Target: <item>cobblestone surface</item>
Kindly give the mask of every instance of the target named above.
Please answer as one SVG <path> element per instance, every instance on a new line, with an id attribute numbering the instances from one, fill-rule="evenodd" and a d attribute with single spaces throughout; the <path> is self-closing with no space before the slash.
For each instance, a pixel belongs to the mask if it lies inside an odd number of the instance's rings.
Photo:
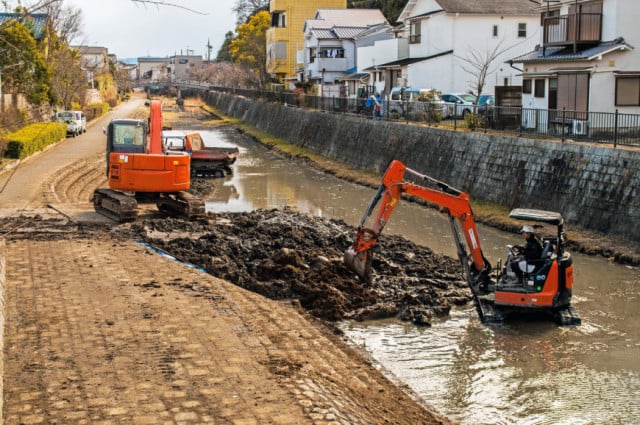
<path id="1" fill-rule="evenodd" d="M 104 230 L 80 235 L 41 229 L 30 237 L 8 237 L 6 243 L 4 424 L 309 424 L 449 423 L 426 409 L 336 336 L 291 303 L 272 301 L 152 252 L 132 241 L 118 239 Z"/>

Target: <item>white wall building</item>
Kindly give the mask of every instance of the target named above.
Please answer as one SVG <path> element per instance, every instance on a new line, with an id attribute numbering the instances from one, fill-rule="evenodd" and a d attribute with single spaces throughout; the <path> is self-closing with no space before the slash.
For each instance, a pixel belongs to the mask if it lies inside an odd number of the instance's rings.
<path id="1" fill-rule="evenodd" d="M 511 58 L 523 71 L 523 107 L 531 108 L 572 111 L 613 112 L 617 110 L 621 113 L 640 114 L 640 56 L 635 49 L 640 43 L 640 28 L 637 21 L 640 16 L 640 2 L 636 0 L 564 0 L 550 3 L 541 9 L 542 22 L 539 46 L 525 54 Z M 585 121 L 576 124 L 576 131 L 586 132 L 585 123 L 589 122 L 592 127 L 597 125 L 589 115 L 577 112 L 570 117 L 573 132 L 573 120 Z M 550 116 L 539 115 L 537 121 L 526 123 L 531 126 L 543 127 L 559 120 L 559 112 Z"/>
<path id="2" fill-rule="evenodd" d="M 504 63 L 518 52 L 533 49 L 540 39 L 539 4 L 528 0 L 410 0 L 397 20 L 404 23 L 409 45 L 409 57 L 394 64 L 380 64 L 395 68 L 394 85 L 408 85 L 419 88 L 433 88 L 442 92 L 471 92 L 478 95 L 478 79 L 483 67 L 487 68 L 482 93 L 492 93 L 495 85 L 521 85 L 520 72 Z"/>
<path id="3" fill-rule="evenodd" d="M 334 88 L 343 91 L 345 86 L 341 84 L 336 84 L 341 78 L 356 71 L 357 67 L 356 53 L 358 36 L 376 27 L 383 27 L 388 24 L 383 14 L 378 9 L 319 9 L 314 18 L 305 21 L 304 30 L 304 70 L 305 80 L 314 82 L 318 85 L 320 94 L 335 96 L 346 96 L 346 93 L 334 92 Z"/>

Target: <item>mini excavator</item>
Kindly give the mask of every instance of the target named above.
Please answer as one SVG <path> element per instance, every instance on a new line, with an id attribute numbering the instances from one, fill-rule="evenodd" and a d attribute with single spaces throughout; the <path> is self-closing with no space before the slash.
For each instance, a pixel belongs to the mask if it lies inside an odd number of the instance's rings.
<path id="1" fill-rule="evenodd" d="M 506 317 L 516 314 L 540 313 L 551 317 L 560 325 L 579 325 L 581 321 L 575 309 L 570 305 L 573 283 L 573 264 L 571 254 L 564 249 L 564 220 L 559 213 L 532 209 L 513 209 L 508 216 L 514 219 L 544 223 L 557 226 L 557 235 L 542 239 L 543 249 L 540 259 L 530 259 L 522 266 L 522 258 L 513 246 L 507 246 L 508 256 L 504 267 L 498 262 L 495 273 L 483 254 L 468 194 L 430 177 L 407 168 L 401 161 L 393 160 L 389 166 L 357 229 L 357 240 L 344 253 L 344 263 L 366 282 L 370 283 L 373 278 L 372 262 L 374 251 L 378 250 L 378 238 L 403 194 L 422 199 L 445 210 L 449 217 L 457 249 L 457 253 L 481 320 L 485 323 L 502 323 Z M 366 222 L 379 202 L 380 206 L 371 228 L 364 227 Z M 420 186 L 416 181 L 426 184 Z M 466 243 L 462 239 L 461 232 Z"/>
<path id="2" fill-rule="evenodd" d="M 93 196 L 94 209 L 100 214 L 120 222 L 134 221 L 137 216 L 137 199 L 154 199 L 159 210 L 167 215 L 191 218 L 203 215 L 205 211 L 204 202 L 199 198 L 187 192 L 191 183 L 190 155 L 186 152 L 168 150 L 163 148 L 162 139 L 162 105 L 160 100 L 154 99 L 150 101 L 150 115 L 148 121 L 135 119 L 115 119 L 110 122 L 106 130 L 107 140 L 107 165 L 106 169 L 109 188 L 95 190 Z"/>

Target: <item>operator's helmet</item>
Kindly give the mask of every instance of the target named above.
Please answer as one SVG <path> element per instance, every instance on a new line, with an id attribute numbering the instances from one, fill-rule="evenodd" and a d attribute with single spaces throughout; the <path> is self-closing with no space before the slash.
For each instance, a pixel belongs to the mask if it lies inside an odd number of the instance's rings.
<path id="1" fill-rule="evenodd" d="M 533 233 L 535 232 L 533 227 L 529 225 L 525 225 L 520 229 L 520 233 Z"/>

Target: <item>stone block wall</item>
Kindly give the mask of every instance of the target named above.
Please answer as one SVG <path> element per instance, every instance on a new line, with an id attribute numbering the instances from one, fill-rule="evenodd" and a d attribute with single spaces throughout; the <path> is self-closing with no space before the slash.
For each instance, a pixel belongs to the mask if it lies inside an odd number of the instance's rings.
<path id="1" fill-rule="evenodd" d="M 240 118 L 261 130 L 318 154 L 370 171 L 382 174 L 391 160 L 398 159 L 414 170 L 433 177 L 470 194 L 471 198 L 495 203 L 509 207 L 535 208 L 561 212 L 567 222 L 606 233 L 622 235 L 634 241 L 640 241 L 640 150 L 548 140 L 538 140 L 507 136 L 445 130 L 401 123 L 364 119 L 360 117 L 312 111 L 215 92 L 210 92 L 205 100 L 229 116 Z"/>

